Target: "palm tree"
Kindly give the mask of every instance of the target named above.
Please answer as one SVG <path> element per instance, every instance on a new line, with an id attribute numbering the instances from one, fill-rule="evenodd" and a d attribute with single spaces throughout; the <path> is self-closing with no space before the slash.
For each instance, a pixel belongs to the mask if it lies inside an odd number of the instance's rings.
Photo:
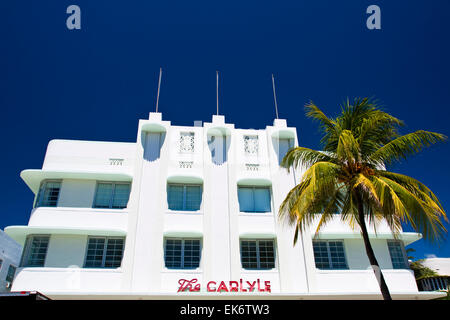
<path id="1" fill-rule="evenodd" d="M 385 167 L 408 157 L 435 143 L 446 140 L 445 135 L 421 130 L 401 136 L 398 130 L 403 125 L 402 121 L 381 110 L 377 102 L 367 98 L 356 98 L 352 104 L 347 100 L 341 107 L 341 113 L 336 119 L 328 118 L 312 101 L 305 106 L 307 116 L 319 122 L 323 136 L 321 140 L 322 152 L 303 147 L 292 148 L 284 157 L 281 165 L 287 169 L 300 167 L 306 169 L 300 181 L 287 195 L 279 209 L 279 218 L 295 226 L 294 245 L 299 234 L 318 219 L 317 234 L 324 225 L 338 214 L 343 222 L 347 223 L 353 228 L 359 227 L 369 261 L 377 278 L 383 298 L 389 301 L 391 297 L 380 268 L 369 240 L 367 224 L 375 226 L 382 221 L 386 221 L 395 237 L 402 229 L 402 223 L 408 223 L 426 239 L 433 241 L 441 239 L 446 231 L 441 220 L 448 221 L 445 212 L 434 193 L 422 183 L 406 175 L 387 171 Z"/>
<path id="2" fill-rule="evenodd" d="M 407 256 L 408 260 L 410 269 L 413 270 L 416 281 L 427 278 L 440 276 L 439 275 L 436 271 L 435 271 L 423 265 L 424 259 L 416 259 L 412 256 Z M 407 254 L 410 254 L 411 252 L 415 252 L 415 249 L 409 247 L 406 251 Z"/>

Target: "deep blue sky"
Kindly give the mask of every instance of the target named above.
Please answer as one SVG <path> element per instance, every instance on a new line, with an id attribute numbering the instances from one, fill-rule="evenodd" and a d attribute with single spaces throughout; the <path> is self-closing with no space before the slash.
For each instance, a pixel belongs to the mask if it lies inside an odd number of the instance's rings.
<path id="1" fill-rule="evenodd" d="M 450 104 L 450 0 L 359 1 L 355 0 L 327 1 L 314 0 L 294 1 L 135 1 L 67 0 L 15 1 L 0 1 L 0 134 L 2 146 L 0 165 L 2 169 L 0 227 L 27 224 L 34 196 L 18 175 L 22 169 L 41 168 L 48 141 L 54 138 L 135 142 L 138 119 L 145 119 L 154 108 L 159 67 L 164 69 L 159 107 L 164 119 L 176 125 L 192 125 L 194 120 L 210 121 L 215 109 L 215 71 L 219 69 L 221 78 L 220 97 L 221 113 L 239 128 L 262 128 L 273 123 L 274 113 L 270 73 L 275 73 L 280 117 L 288 119 L 288 125 L 297 127 L 300 145 L 319 149 L 319 135 L 316 125 L 304 116 L 303 105 L 311 99 L 330 116 L 338 115 L 340 103 L 348 97 L 374 96 L 382 101 L 387 111 L 406 122 L 405 133 L 419 129 L 434 131 L 450 135 L 448 124 Z M 450 211 L 450 142 L 433 147 L 391 170 L 414 176 L 426 184 L 440 197 L 445 210 Z M 412 245 L 416 250 L 415 257 L 421 258 L 428 254 L 450 257 L 450 248 L 448 240 L 437 247 L 421 240 Z M 365 9 L 373 3 L 381 7 L 381 30 L 367 30 Z M 81 30 L 67 30 L 66 25 L 66 9 L 71 3 L 81 7 Z"/>

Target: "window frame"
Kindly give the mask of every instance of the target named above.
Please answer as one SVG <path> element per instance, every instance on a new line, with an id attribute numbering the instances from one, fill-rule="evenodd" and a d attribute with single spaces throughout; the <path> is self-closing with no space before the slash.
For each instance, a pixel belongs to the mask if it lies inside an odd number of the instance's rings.
<path id="1" fill-rule="evenodd" d="M 341 239 L 323 239 L 321 240 L 314 240 L 312 241 L 313 249 L 313 255 L 315 264 L 315 268 L 319 270 L 323 270 L 327 271 L 332 270 L 349 270 L 350 268 L 348 262 L 346 251 L 345 241 Z M 343 252 L 343 256 L 345 261 L 345 268 L 337 268 L 333 267 L 333 263 L 329 244 L 331 242 L 338 242 L 342 243 Z M 327 256 L 330 267 L 331 268 L 321 268 L 317 267 L 316 256 L 315 258 L 314 247 L 314 243 L 321 242 L 326 243 L 327 252 Z"/>
<path id="2" fill-rule="evenodd" d="M 38 192 L 35 199 L 34 204 L 34 208 L 43 207 L 58 207 L 62 186 L 62 179 L 46 179 L 41 181 Z M 58 194 L 55 205 L 50 206 L 48 205 L 42 205 L 42 200 L 45 193 L 45 190 L 48 183 L 59 183 L 59 189 Z"/>
<path id="3" fill-rule="evenodd" d="M 387 245 L 391 263 L 392 264 L 392 268 L 398 270 L 405 269 L 409 269 L 409 266 L 406 251 L 404 246 L 401 240 L 389 239 L 387 241 Z M 401 253 L 402 253 L 403 262 L 403 266 L 400 268 L 395 267 L 390 247 L 390 244 L 395 244 L 400 246 Z"/>
<path id="4" fill-rule="evenodd" d="M 238 185 L 237 192 L 238 190 L 238 198 L 239 212 L 244 213 L 248 213 L 253 214 L 251 213 L 269 214 L 273 212 L 272 193 L 272 188 L 269 186 L 254 186 Z M 268 211 L 256 211 L 255 200 L 255 195 L 254 190 L 256 189 L 268 189 L 269 199 L 269 204 L 270 210 Z M 239 189 L 241 188 L 248 189 L 252 189 L 253 197 L 253 211 L 242 211 L 239 199 Z"/>
<path id="5" fill-rule="evenodd" d="M 172 237 L 168 236 L 170 237 L 164 237 L 163 252 L 163 260 L 164 268 L 167 270 L 197 270 L 201 269 L 202 264 L 203 244 L 203 239 L 198 237 Z M 182 241 L 181 248 L 181 267 L 167 267 L 166 262 L 166 254 L 167 240 L 178 240 Z M 184 264 L 185 250 L 184 251 L 185 245 L 185 240 L 198 240 L 199 242 L 199 263 L 197 267 L 195 268 L 185 268 Z"/>
<path id="6" fill-rule="evenodd" d="M 94 236 L 89 236 L 87 237 L 85 253 L 83 268 L 88 269 L 114 269 L 121 268 L 125 251 L 126 237 L 116 236 L 98 236 L 92 235 Z M 108 243 L 110 239 L 119 239 L 123 240 L 122 253 L 121 251 L 122 257 L 121 255 L 120 265 L 116 267 L 107 267 L 105 266 L 106 262 L 106 259 Z M 88 254 L 89 246 L 89 240 L 92 239 L 102 239 L 106 240 L 104 242 L 102 254 L 102 262 L 101 266 L 86 266 Z"/>
<path id="7" fill-rule="evenodd" d="M 51 235 L 47 234 L 34 234 L 32 235 L 28 235 L 26 238 L 25 244 L 21 259 L 20 266 L 23 267 L 27 268 L 38 267 L 45 267 L 45 263 L 47 258 L 48 250 L 49 244 L 50 246 Z M 44 237 L 48 238 L 47 240 L 47 244 L 43 261 L 42 265 L 29 265 L 30 254 L 31 246 L 32 242 L 35 237 Z"/>
<path id="8" fill-rule="evenodd" d="M 270 271 L 277 270 L 278 261 L 277 248 L 277 243 L 276 239 L 270 238 L 265 239 L 263 238 L 254 239 L 252 238 L 241 238 L 240 240 L 239 247 L 240 255 L 241 269 L 246 270 Z M 256 251 L 257 267 L 255 268 L 247 268 L 243 266 L 242 253 L 243 253 L 242 248 L 242 242 L 244 241 L 249 241 L 256 242 Z M 274 254 L 273 261 L 273 268 L 261 268 L 261 264 L 260 247 L 259 245 L 260 241 L 271 241 L 273 245 L 273 256 Z"/>
<path id="9" fill-rule="evenodd" d="M 93 200 L 92 207 L 94 209 L 112 209 L 119 210 L 128 208 L 128 204 L 131 192 L 131 187 L 132 183 L 131 182 L 111 181 L 96 181 L 96 187 Z M 107 207 L 102 207 L 96 206 L 96 201 L 98 190 L 100 184 L 112 184 L 112 191 L 111 196 L 109 200 L 109 206 Z M 129 189 L 128 196 L 127 204 L 125 207 L 117 208 L 113 207 L 114 197 L 115 197 L 116 185 L 129 185 Z"/>
<path id="10" fill-rule="evenodd" d="M 187 183 L 167 183 L 167 204 L 168 210 L 175 211 L 182 211 L 197 212 L 201 210 L 203 201 L 203 184 Z M 172 209 L 170 208 L 169 197 L 169 190 L 170 186 L 182 186 L 183 188 L 183 204 L 182 209 Z M 187 201 L 187 187 L 189 186 L 200 187 L 200 201 L 198 209 L 194 210 L 190 210 L 186 208 Z"/>

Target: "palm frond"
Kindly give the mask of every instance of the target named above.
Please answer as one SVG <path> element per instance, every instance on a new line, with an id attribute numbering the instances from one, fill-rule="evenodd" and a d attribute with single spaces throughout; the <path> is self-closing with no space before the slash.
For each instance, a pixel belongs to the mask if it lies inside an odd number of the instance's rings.
<path id="1" fill-rule="evenodd" d="M 387 143 L 369 156 L 369 161 L 375 163 L 380 163 L 389 164 L 402 159 L 406 159 L 410 156 L 419 152 L 424 148 L 436 143 L 445 141 L 447 138 L 445 135 L 437 133 L 420 130 L 415 132 L 401 136 Z"/>
<path id="2" fill-rule="evenodd" d="M 282 159 L 281 166 L 288 169 L 288 172 L 292 166 L 296 168 L 298 167 L 307 168 L 314 164 L 318 162 L 325 161 L 331 161 L 333 157 L 322 152 L 302 147 L 296 147 L 290 149 Z"/>

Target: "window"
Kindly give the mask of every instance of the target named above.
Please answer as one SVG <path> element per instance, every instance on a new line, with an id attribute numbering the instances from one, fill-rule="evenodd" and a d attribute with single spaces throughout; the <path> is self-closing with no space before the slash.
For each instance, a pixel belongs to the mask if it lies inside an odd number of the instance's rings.
<path id="1" fill-rule="evenodd" d="M 314 255 L 316 267 L 319 269 L 348 269 L 344 250 L 344 246 L 343 241 L 333 240 L 327 241 L 319 240 L 321 241 L 314 240 L 313 245 Z"/>
<path id="2" fill-rule="evenodd" d="M 94 208 L 110 208 L 119 209 L 126 208 L 129 199 L 130 189 L 130 183 L 106 182 L 99 182 L 97 185 L 96 195 L 94 201 Z"/>
<path id="3" fill-rule="evenodd" d="M 256 156 L 258 155 L 259 143 L 258 136 L 254 135 L 256 136 L 245 135 L 244 138 L 244 151 L 246 155 L 251 156 Z"/>
<path id="4" fill-rule="evenodd" d="M 124 247 L 124 238 L 95 237 L 88 237 L 88 242 L 87 251 L 84 268 L 117 268 L 121 266 L 122 259 Z"/>
<path id="5" fill-rule="evenodd" d="M 35 207 L 56 207 L 57 205 L 58 200 L 60 191 L 61 183 L 60 181 L 43 181 L 40 188 L 38 194 Z"/>
<path id="6" fill-rule="evenodd" d="M 202 198 L 202 185 L 177 184 L 168 184 L 168 192 L 167 196 L 168 206 L 170 210 L 176 210 L 195 211 L 200 209 Z"/>
<path id="7" fill-rule="evenodd" d="M 180 146 L 180 153 L 193 153 L 194 151 L 194 140 L 195 136 L 194 132 L 181 132 L 180 135 L 179 148 Z"/>
<path id="8" fill-rule="evenodd" d="M 271 212 L 271 202 L 270 187 L 248 187 L 238 186 L 238 198 L 240 210 L 242 212 Z"/>
<path id="9" fill-rule="evenodd" d="M 24 254 L 22 260 L 22 265 L 25 267 L 43 267 L 45 263 L 45 260 L 47 252 L 50 236 L 46 235 L 35 235 L 33 236 L 28 236 L 25 247 Z"/>
<path id="10" fill-rule="evenodd" d="M 291 147 L 291 139 L 287 139 L 281 138 L 278 141 L 278 150 L 279 160 L 279 164 L 281 164 L 283 158 L 289 150 Z"/>
<path id="11" fill-rule="evenodd" d="M 388 247 L 392 263 L 394 269 L 404 269 L 408 268 L 407 265 L 405 255 L 403 249 L 403 247 L 400 241 L 396 241 L 388 240 Z"/>
<path id="12" fill-rule="evenodd" d="M 271 269 L 275 268 L 275 257 L 274 240 L 241 240 L 241 260 L 242 268 L 247 269 Z"/>
<path id="13" fill-rule="evenodd" d="M 200 239 L 180 239 L 168 238 L 165 240 L 165 244 L 164 259 L 166 268 L 173 269 L 194 269 L 198 268 L 200 264 L 201 250 L 201 243 Z"/>
<path id="14" fill-rule="evenodd" d="M 6 281 L 12 283 L 16 272 L 16 267 L 14 265 L 10 265 L 8 269 L 8 271 L 6 277 Z"/>

